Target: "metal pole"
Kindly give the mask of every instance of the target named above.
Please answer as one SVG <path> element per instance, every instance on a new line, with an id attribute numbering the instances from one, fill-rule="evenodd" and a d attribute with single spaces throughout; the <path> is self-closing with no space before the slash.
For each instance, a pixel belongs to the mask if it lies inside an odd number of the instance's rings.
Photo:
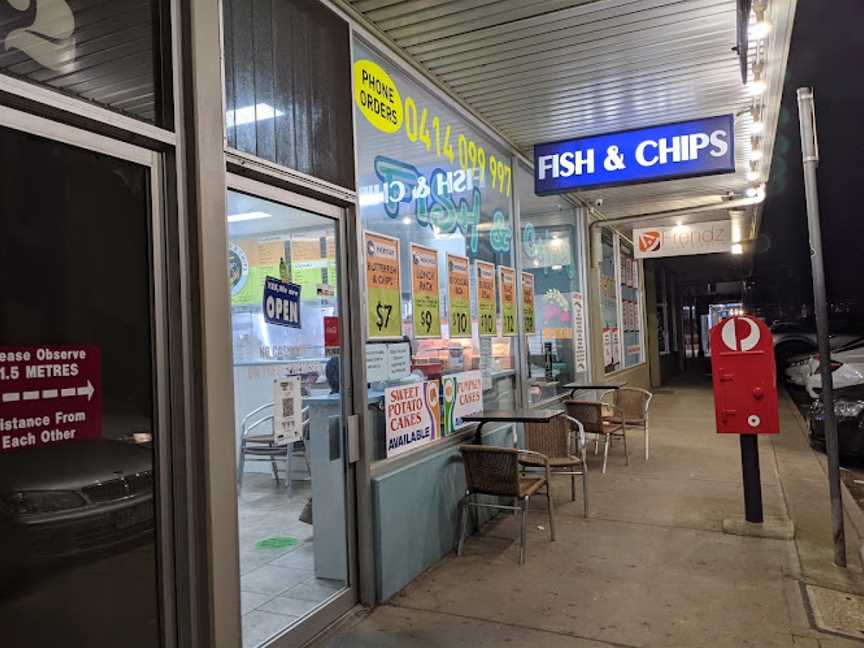
<path id="1" fill-rule="evenodd" d="M 739 434 L 740 440 L 742 471 L 746 522 L 763 524 L 763 511 L 761 487 L 761 480 L 758 450 L 758 434 Z"/>
<path id="2" fill-rule="evenodd" d="M 845 533 L 840 484 L 839 453 L 834 405 L 832 376 L 830 366 L 830 348 L 827 303 L 822 246 L 816 170 L 819 160 L 818 143 L 816 138 L 814 97 L 812 88 L 799 88 L 797 92 L 803 163 L 814 297 L 814 309 L 816 318 L 825 430 L 835 561 L 836 566 L 846 567 Z"/>

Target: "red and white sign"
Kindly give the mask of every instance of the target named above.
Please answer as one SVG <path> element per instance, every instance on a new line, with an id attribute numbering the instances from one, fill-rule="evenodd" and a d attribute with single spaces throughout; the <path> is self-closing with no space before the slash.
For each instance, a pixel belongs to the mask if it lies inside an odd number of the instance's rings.
<path id="1" fill-rule="evenodd" d="M 324 334 L 324 346 L 327 348 L 337 348 L 341 346 L 341 341 L 339 325 L 339 317 L 335 316 L 326 316 L 323 318 Z"/>
<path id="2" fill-rule="evenodd" d="M 84 346 L 41 345 L 37 346 L 0 347 L 0 453 L 101 436 L 101 359 L 99 346 Z"/>

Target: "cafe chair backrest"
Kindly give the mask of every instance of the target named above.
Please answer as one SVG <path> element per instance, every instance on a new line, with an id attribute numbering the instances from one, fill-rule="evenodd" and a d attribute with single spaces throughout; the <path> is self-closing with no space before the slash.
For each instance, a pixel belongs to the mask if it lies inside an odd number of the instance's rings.
<path id="1" fill-rule="evenodd" d="M 623 387 L 617 390 L 613 394 L 613 402 L 615 406 L 622 410 L 628 422 L 640 422 L 645 419 L 649 404 L 653 395 L 644 389 Z"/>
<path id="2" fill-rule="evenodd" d="M 524 423 L 525 449 L 541 453 L 549 457 L 567 457 L 571 451 L 569 440 L 570 436 L 570 425 L 565 416 L 554 416 L 548 423 Z"/>
<path id="3" fill-rule="evenodd" d="M 519 497 L 519 450 L 516 449 L 474 445 L 461 445 L 460 449 L 464 463 L 467 489 L 471 492 L 510 497 Z"/>
<path id="4" fill-rule="evenodd" d="M 585 401 L 569 400 L 565 402 L 568 415 L 582 423 L 585 433 L 603 433 L 603 420 L 602 403 L 597 401 Z"/>

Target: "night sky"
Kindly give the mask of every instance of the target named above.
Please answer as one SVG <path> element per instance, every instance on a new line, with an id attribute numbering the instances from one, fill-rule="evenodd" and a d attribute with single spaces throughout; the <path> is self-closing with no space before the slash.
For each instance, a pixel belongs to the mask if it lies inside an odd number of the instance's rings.
<path id="1" fill-rule="evenodd" d="M 816 119 L 820 150 L 819 191 L 823 239 L 829 295 L 834 300 L 857 300 L 864 311 L 864 214 L 861 205 L 864 194 L 864 40 L 860 29 L 864 26 L 864 0 L 799 0 L 788 65 L 778 133 L 763 215 L 761 248 L 769 248 L 755 256 L 754 275 L 758 285 L 782 285 L 782 298 L 792 301 L 812 300 L 807 228 L 796 92 L 797 87 L 812 86 L 815 92 Z"/>

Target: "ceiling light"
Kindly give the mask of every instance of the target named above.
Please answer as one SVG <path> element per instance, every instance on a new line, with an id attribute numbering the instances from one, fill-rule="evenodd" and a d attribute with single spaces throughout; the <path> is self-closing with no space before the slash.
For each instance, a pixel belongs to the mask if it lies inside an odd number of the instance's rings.
<path id="1" fill-rule="evenodd" d="M 771 30 L 771 24 L 766 21 L 760 21 L 754 23 L 749 26 L 748 35 L 750 40 L 760 40 L 766 37 Z"/>
<path id="2" fill-rule="evenodd" d="M 731 246 L 731 253 L 737 255 L 743 254 L 743 247 L 741 243 L 736 243 Z"/>
<path id="3" fill-rule="evenodd" d="M 679 220 L 675 222 L 677 227 L 682 227 L 683 225 L 683 221 Z"/>
<path id="4" fill-rule="evenodd" d="M 750 182 L 754 182 L 760 179 L 760 174 L 758 171 L 754 170 L 749 170 L 746 175 L 746 179 Z"/>
<path id="5" fill-rule="evenodd" d="M 755 149 L 750 152 L 750 160 L 754 162 L 760 161 L 763 157 L 763 154 L 761 150 Z"/>
<path id="6" fill-rule="evenodd" d="M 410 225 L 412 221 L 410 217 L 406 216 L 407 217 L 403 217 L 401 222 L 405 225 Z"/>
<path id="7" fill-rule="evenodd" d="M 257 211 L 243 213 L 230 215 L 226 216 L 229 223 L 234 223 L 255 220 L 269 218 L 271 218 L 271 214 Z"/>
<path id="8" fill-rule="evenodd" d="M 753 135 L 758 135 L 762 133 L 764 129 L 764 123 L 760 121 L 753 121 L 750 126 L 750 133 Z"/>
<path id="9" fill-rule="evenodd" d="M 767 85 L 765 81 L 759 80 L 754 80 L 748 84 L 747 89 L 749 96 L 758 96 L 762 94 L 766 91 Z"/>
<path id="10" fill-rule="evenodd" d="M 228 128 L 265 120 L 284 115 L 284 112 L 278 110 L 266 103 L 259 103 L 254 105 L 226 111 L 226 124 Z"/>
<path id="11" fill-rule="evenodd" d="M 754 187 L 748 187 L 745 193 L 747 197 L 752 198 L 757 196 L 758 194 L 758 189 Z"/>

